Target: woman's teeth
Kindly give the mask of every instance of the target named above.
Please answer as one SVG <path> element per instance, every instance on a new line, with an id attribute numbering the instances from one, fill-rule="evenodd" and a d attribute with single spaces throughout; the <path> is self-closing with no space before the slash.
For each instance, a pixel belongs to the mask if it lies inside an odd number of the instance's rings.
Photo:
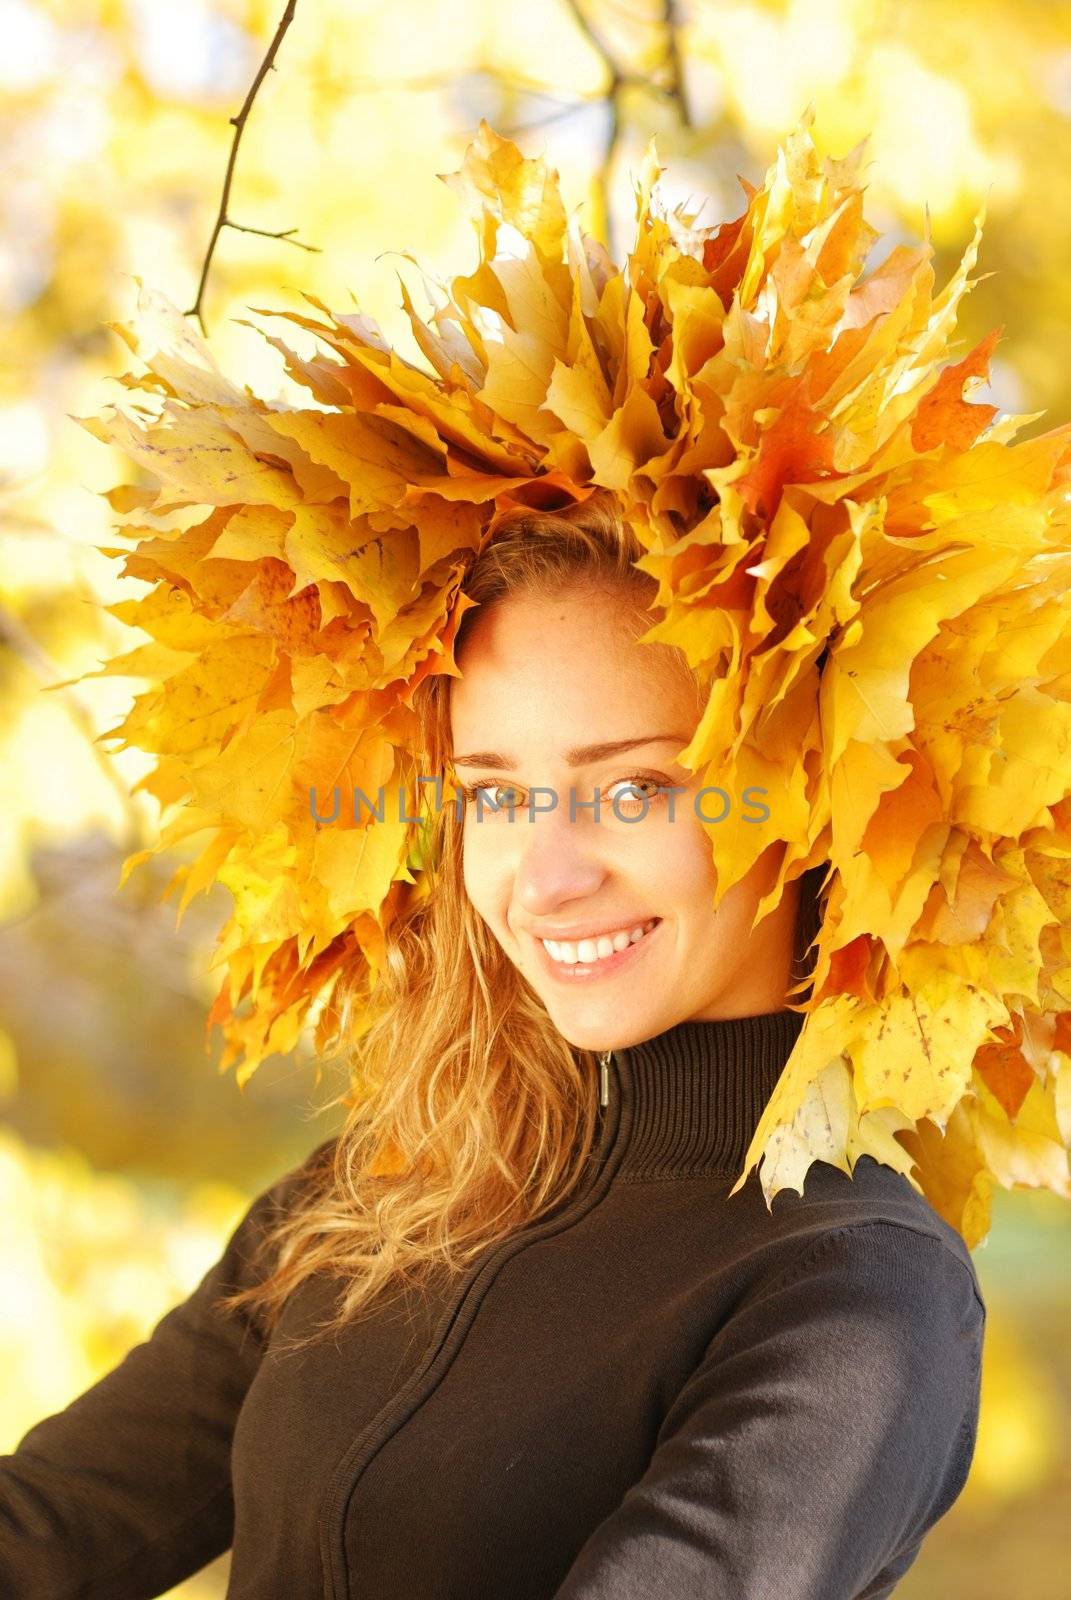
<path id="1" fill-rule="evenodd" d="M 559 942 L 547 939 L 541 940 L 553 960 L 569 965 L 595 963 L 627 948 L 629 944 L 638 942 L 657 925 L 659 918 L 652 918 L 646 923 L 629 929 L 623 929 L 611 935 L 602 935 L 595 939 L 583 939 L 577 942 Z"/>

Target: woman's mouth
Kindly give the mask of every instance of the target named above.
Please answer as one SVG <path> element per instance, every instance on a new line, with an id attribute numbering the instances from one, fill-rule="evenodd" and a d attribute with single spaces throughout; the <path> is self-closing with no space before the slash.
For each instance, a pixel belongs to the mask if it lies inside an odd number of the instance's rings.
<path id="1" fill-rule="evenodd" d="M 535 940 L 543 964 L 548 973 L 561 981 L 570 982 L 596 979 L 616 973 L 634 962 L 650 942 L 662 919 L 653 917 L 645 922 L 592 940 L 583 939 L 576 942 Z"/>

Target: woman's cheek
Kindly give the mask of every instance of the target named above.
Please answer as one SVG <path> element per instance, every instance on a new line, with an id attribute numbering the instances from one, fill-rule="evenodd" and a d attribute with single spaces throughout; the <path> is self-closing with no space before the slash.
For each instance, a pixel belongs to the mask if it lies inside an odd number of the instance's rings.
<path id="1" fill-rule="evenodd" d="M 494 921 L 496 909 L 494 902 L 496 877 L 501 877 L 501 867 L 496 874 L 496 854 L 492 841 L 488 838 L 486 828 L 482 828 L 467 820 L 463 837 L 463 881 L 466 893 L 473 906 L 489 921 Z"/>

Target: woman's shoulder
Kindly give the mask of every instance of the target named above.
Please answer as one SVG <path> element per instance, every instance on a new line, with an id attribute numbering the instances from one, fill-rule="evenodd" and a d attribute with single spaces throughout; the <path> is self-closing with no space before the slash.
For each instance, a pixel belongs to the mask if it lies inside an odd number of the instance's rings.
<path id="1" fill-rule="evenodd" d="M 916 1269 L 918 1263 L 929 1263 L 931 1271 L 947 1274 L 956 1262 L 968 1275 L 974 1297 L 983 1304 L 974 1261 L 963 1237 L 900 1172 L 865 1155 L 856 1162 L 850 1174 L 826 1162 L 815 1162 L 804 1177 L 802 1192 L 791 1188 L 777 1191 L 768 1207 L 755 1173 L 730 1204 L 747 1199 L 757 1252 L 770 1267 L 778 1263 L 818 1262 L 832 1254 L 844 1262 L 870 1257 L 878 1250 L 886 1260 L 899 1259 Z"/>

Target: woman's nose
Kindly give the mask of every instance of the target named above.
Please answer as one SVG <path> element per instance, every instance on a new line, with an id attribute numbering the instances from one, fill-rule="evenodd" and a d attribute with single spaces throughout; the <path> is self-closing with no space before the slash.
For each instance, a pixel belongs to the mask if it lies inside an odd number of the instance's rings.
<path id="1" fill-rule="evenodd" d="M 600 830 L 591 826 L 592 813 L 576 807 L 574 820 L 570 819 L 568 795 L 554 809 L 535 813 L 531 820 L 527 808 L 518 814 L 513 826 L 521 830 L 515 877 L 515 891 L 524 899 L 528 910 L 543 910 L 557 899 L 569 899 L 592 892 L 605 878 L 605 868 L 599 848 Z"/>

